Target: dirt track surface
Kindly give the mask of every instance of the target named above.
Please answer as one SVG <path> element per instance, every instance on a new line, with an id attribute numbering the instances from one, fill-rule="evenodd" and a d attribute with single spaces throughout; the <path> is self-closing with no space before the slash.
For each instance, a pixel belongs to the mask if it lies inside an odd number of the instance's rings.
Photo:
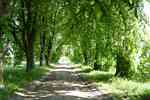
<path id="1" fill-rule="evenodd" d="M 113 100 L 105 94 L 95 86 L 91 83 L 84 81 L 83 82 L 79 76 L 78 68 L 71 65 L 64 65 L 58 64 L 60 65 L 55 65 L 54 69 L 47 75 L 42 77 L 40 80 L 32 81 L 34 82 L 30 83 L 28 87 L 25 87 L 23 91 L 19 91 L 14 94 L 9 100 Z"/>

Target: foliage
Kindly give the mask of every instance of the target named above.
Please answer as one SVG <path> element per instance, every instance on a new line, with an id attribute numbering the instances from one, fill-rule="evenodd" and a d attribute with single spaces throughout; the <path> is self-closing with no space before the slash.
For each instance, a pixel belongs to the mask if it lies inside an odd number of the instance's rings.
<path id="1" fill-rule="evenodd" d="M 14 92 L 18 90 L 20 90 L 27 85 L 34 80 L 36 80 L 40 78 L 41 78 L 41 76 L 45 75 L 45 73 L 49 71 L 49 68 L 45 67 L 38 67 L 33 70 L 31 71 L 33 72 L 27 73 L 25 71 L 25 67 L 24 65 L 22 66 L 23 65 L 19 66 L 19 65 L 15 67 L 17 68 L 10 67 L 10 66 L 4 69 L 4 83 L 6 88 L 4 90 L 0 91 L 0 94 L 2 93 L 3 94 L 2 96 L 0 95 L 0 99 L 5 100 L 5 99 L 7 100 L 7 96 L 8 96 Z"/>
<path id="2" fill-rule="evenodd" d="M 133 100 L 148 100 L 149 96 L 149 92 L 150 90 L 149 86 L 149 82 L 146 83 L 138 82 L 131 80 L 119 78 L 113 77 L 113 73 L 111 72 L 94 71 L 93 71 L 89 73 L 82 73 L 80 74 L 83 79 L 86 80 L 92 81 L 96 82 L 95 81 L 97 82 L 95 83 L 101 90 L 105 90 L 105 93 L 110 95 L 113 99 L 114 100 L 126 100 L 124 99 Z"/>
<path id="3" fill-rule="evenodd" d="M 89 66 L 81 66 L 82 72 L 87 72 L 87 73 L 92 71 L 92 68 Z"/>
<path id="4" fill-rule="evenodd" d="M 96 80 L 105 80 L 109 79 L 115 75 L 124 78 L 131 78 L 136 80 L 148 81 L 149 76 L 150 72 L 149 63 L 150 59 L 149 54 L 150 47 L 149 46 L 149 32 L 145 29 L 150 22 L 143 12 L 145 0 L 78 0 L 15 0 L 11 0 L 8 6 L 9 6 L 10 10 L 8 16 L 0 16 L 0 62 L 4 63 L 5 66 L 14 65 L 14 67 L 10 70 L 4 67 L 4 78 L 6 82 L 11 83 L 8 87 L 12 87 L 17 88 L 16 84 L 17 80 L 22 78 L 26 80 L 19 83 L 22 84 L 28 82 L 27 80 L 32 80 L 28 76 L 24 69 L 19 69 L 19 64 L 26 61 L 26 71 L 34 75 L 34 68 L 35 62 L 39 61 L 41 66 L 50 64 L 50 62 L 57 62 L 61 56 L 67 56 L 74 62 L 83 64 L 82 68 L 83 72 L 89 72 L 87 76 L 91 79 Z M 1 60 L 1 55 L 3 50 L 7 44 L 9 44 L 8 51 L 6 55 Z M 15 75 L 20 75 L 20 77 L 16 77 Z M 139 45 L 143 42 L 142 46 Z M 14 76 L 11 74 L 14 73 Z M 138 76 L 139 80 L 136 76 Z"/>

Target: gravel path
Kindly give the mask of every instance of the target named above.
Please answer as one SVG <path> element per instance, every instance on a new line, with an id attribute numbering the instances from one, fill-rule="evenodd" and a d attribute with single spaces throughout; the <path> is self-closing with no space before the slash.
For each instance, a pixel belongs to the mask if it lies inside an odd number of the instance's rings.
<path id="1" fill-rule="evenodd" d="M 13 96 L 8 100 L 112 100 L 111 98 L 99 90 L 91 83 L 84 81 L 81 80 L 77 71 L 77 67 L 74 67 L 70 65 L 64 65 L 58 64 L 60 65 L 56 65 L 56 66 L 48 75 L 41 78 L 40 80 L 34 81 L 27 87 L 22 91 L 20 91 L 16 92 L 14 96 Z"/>

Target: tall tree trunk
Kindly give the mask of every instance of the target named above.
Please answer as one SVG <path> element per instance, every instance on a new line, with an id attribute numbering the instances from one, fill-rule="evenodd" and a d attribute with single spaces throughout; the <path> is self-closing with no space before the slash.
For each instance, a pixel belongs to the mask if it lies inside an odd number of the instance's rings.
<path id="1" fill-rule="evenodd" d="M 116 71 L 115 76 L 125 77 L 129 77 L 128 76 L 130 72 L 131 63 L 129 59 L 128 59 L 123 55 L 120 53 L 118 54 L 117 55 L 116 61 L 117 59 L 116 67 Z"/>
<path id="2" fill-rule="evenodd" d="M 94 70 L 96 70 L 100 69 L 100 65 L 98 63 L 98 58 L 97 49 L 96 51 L 94 61 Z"/>
<path id="3" fill-rule="evenodd" d="M 41 65 L 45 64 L 45 33 L 43 32 L 41 32 L 40 37 L 40 44 L 41 48 L 40 57 L 40 66 L 43 66 Z"/>
<path id="4" fill-rule="evenodd" d="M 8 9 L 9 1 L 7 0 L 0 0 L 0 16 L 4 16 L 4 15 L 8 14 Z"/>
<path id="5" fill-rule="evenodd" d="M 3 62 L 1 58 L 0 61 L 0 85 L 3 84 Z"/>
<path id="6" fill-rule="evenodd" d="M 86 65 L 88 64 L 88 58 L 86 50 L 83 52 L 84 61 L 83 64 Z"/>
<path id="7" fill-rule="evenodd" d="M 57 15 L 57 10 L 52 17 L 51 15 L 51 20 L 53 24 L 52 23 L 53 27 L 52 30 L 52 34 L 49 35 L 48 45 L 47 43 L 48 48 L 47 48 L 45 56 L 46 64 L 47 65 L 49 65 L 49 63 L 51 59 L 51 54 L 53 42 L 55 35 L 55 29 L 56 19 L 55 19 Z"/>
<path id="8" fill-rule="evenodd" d="M 26 51 L 26 55 L 27 65 L 26 63 L 27 67 L 26 65 L 26 71 L 29 72 L 34 68 L 34 50 L 33 43 L 34 45 L 33 38 L 31 35 L 32 39 L 30 37 L 31 40 L 26 41 L 28 42 L 28 43 Z"/>
<path id="9" fill-rule="evenodd" d="M 45 58 L 46 62 L 46 65 L 49 65 L 51 54 L 52 45 L 52 41 L 53 40 L 49 39 L 48 46 L 45 57 L 46 59 Z"/>
<path id="10" fill-rule="evenodd" d="M 7 53 L 9 49 L 10 45 L 9 40 L 6 45 L 5 44 L 4 48 L 0 49 L 0 86 L 2 84 L 3 86 L 3 63 L 5 56 Z"/>
<path id="11" fill-rule="evenodd" d="M 94 70 L 101 70 L 102 68 L 101 69 L 102 66 L 98 63 L 99 57 L 98 49 L 99 50 L 96 42 L 95 54 L 94 63 Z"/>
<path id="12" fill-rule="evenodd" d="M 29 72 L 34 68 L 34 34 L 35 32 L 33 27 L 33 23 L 35 23 L 32 21 L 36 19 L 33 19 L 33 13 L 32 8 L 33 4 L 32 6 L 32 0 L 25 0 L 25 6 L 27 9 L 27 20 L 25 26 L 26 31 L 25 34 L 25 44 L 27 48 L 25 48 L 26 50 L 25 49 L 26 53 L 26 58 L 27 62 L 26 66 L 27 64 L 26 68 L 26 71 Z"/>
<path id="13" fill-rule="evenodd" d="M 0 85 L 3 84 L 3 68 L 2 63 L 3 65 L 2 57 L 3 53 L 1 52 L 3 52 L 3 48 L 0 48 Z M 0 32 L 0 39 L 2 39 L 3 34 L 4 33 Z M 1 41 L 0 43 L 2 43 Z"/>
<path id="14" fill-rule="evenodd" d="M 4 47 L 4 53 L 2 48 L 1 50 L 0 48 L 0 88 L 2 88 L 3 82 L 3 60 L 5 56 L 6 52 L 7 54 L 8 48 L 8 47 L 5 49 Z M 0 17 L 5 15 L 8 14 L 8 7 L 9 3 L 8 0 L 0 0 Z M 3 34 L 3 33 L 0 32 L 0 40 L 1 38 Z M 9 45 L 9 43 L 8 41 L 8 45 L 5 46 L 10 46 Z"/>

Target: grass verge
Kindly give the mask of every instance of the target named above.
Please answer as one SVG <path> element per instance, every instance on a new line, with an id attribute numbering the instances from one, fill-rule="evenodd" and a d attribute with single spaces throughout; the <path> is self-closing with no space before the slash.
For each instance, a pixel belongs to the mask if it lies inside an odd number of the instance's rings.
<path id="1" fill-rule="evenodd" d="M 31 81 L 39 79 L 47 72 L 49 71 L 49 68 L 44 66 L 42 67 L 36 67 L 29 73 L 25 72 L 25 68 L 23 67 L 17 67 L 9 68 L 9 67 L 4 69 L 4 80 L 5 88 L 1 90 L 0 91 L 0 100 L 7 100 L 8 96 L 16 91 L 21 89 L 30 83 Z"/>
<path id="2" fill-rule="evenodd" d="M 109 72 L 99 71 L 93 71 L 91 70 L 86 72 L 83 68 L 82 66 L 81 69 L 82 70 L 83 70 L 81 74 L 81 77 L 85 80 L 91 81 L 95 83 L 98 87 L 101 90 L 105 90 L 106 94 L 107 94 L 111 95 L 112 99 L 113 100 L 150 100 L 150 82 L 137 82 L 132 80 L 124 79 L 116 77 L 114 77 L 113 73 Z"/>

